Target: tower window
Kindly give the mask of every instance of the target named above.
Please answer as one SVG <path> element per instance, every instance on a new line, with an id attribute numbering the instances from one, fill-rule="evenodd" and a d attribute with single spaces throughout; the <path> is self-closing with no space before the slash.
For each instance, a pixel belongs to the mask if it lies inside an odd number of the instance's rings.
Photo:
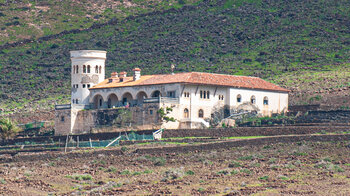
<path id="1" fill-rule="evenodd" d="M 64 116 L 61 116 L 61 122 L 64 122 L 65 120 Z"/>
<path id="2" fill-rule="evenodd" d="M 78 75 L 79 71 L 79 67 L 80 66 L 76 65 L 76 72 Z"/>
<path id="3" fill-rule="evenodd" d="M 77 98 L 76 100 L 76 104 L 78 104 L 79 103 Z"/>
<path id="4" fill-rule="evenodd" d="M 85 84 L 82 85 L 84 89 L 86 86 Z"/>
<path id="5" fill-rule="evenodd" d="M 83 73 L 86 73 L 86 65 L 83 65 Z"/>
<path id="6" fill-rule="evenodd" d="M 98 66 L 96 64 L 95 69 L 95 73 L 98 73 Z"/>
<path id="7" fill-rule="evenodd" d="M 89 64 L 87 67 L 87 73 L 90 73 L 91 68 Z"/>
<path id="8" fill-rule="evenodd" d="M 73 73 L 76 73 L 76 68 L 74 64 L 73 67 Z"/>
<path id="9" fill-rule="evenodd" d="M 87 84 L 87 88 L 90 88 L 90 84 Z"/>
<path id="10" fill-rule="evenodd" d="M 101 74 L 102 70 L 102 66 L 99 66 L 99 74 Z"/>

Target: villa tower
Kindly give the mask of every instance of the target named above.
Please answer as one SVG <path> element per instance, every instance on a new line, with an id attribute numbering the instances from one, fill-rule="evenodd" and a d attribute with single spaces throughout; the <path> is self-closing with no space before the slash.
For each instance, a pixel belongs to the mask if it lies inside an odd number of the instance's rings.
<path id="1" fill-rule="evenodd" d="M 76 51 L 70 51 L 71 57 L 72 66 L 71 79 L 72 91 L 71 98 L 71 102 L 73 107 L 79 105 L 89 105 L 89 95 L 90 93 L 89 88 L 101 82 L 105 79 L 105 69 L 106 51 L 92 50 L 80 50 Z"/>

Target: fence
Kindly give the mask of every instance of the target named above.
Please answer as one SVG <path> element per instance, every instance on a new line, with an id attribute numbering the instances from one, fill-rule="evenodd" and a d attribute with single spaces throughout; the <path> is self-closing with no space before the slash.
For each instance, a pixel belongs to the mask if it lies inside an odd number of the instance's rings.
<path id="1" fill-rule="evenodd" d="M 13 145 L 8 145 L 0 146 L 0 155 L 2 150 L 10 150 L 29 149 L 27 150 L 36 149 L 57 149 L 77 147 L 85 147 L 96 148 L 103 147 L 118 146 L 122 140 L 131 141 L 150 141 L 158 139 L 161 139 L 161 134 L 162 136 L 163 128 L 157 131 L 150 134 L 138 134 L 134 132 L 129 133 L 129 134 L 125 132 L 123 133 L 120 132 L 118 137 L 112 139 L 102 140 L 93 140 L 85 138 L 83 142 L 79 136 L 80 135 L 74 135 L 68 136 L 64 139 L 62 138 L 54 141 L 52 138 L 49 140 L 38 142 L 31 141 L 30 137 L 29 139 L 23 142 L 18 142 Z"/>

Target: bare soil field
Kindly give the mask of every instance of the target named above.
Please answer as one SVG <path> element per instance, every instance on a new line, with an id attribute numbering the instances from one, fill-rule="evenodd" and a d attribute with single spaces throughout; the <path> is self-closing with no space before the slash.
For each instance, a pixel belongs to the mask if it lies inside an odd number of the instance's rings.
<path id="1" fill-rule="evenodd" d="M 175 153 L 137 153 L 136 149 L 159 148 L 193 145 L 195 144 L 169 143 L 137 144 L 129 146 L 116 147 L 109 151 L 101 149 L 85 149 L 73 152 L 81 156 L 56 156 L 34 160 L 24 161 L 20 159 L 0 163 L 0 195 L 137 195 L 161 195 L 165 194 L 178 195 L 245 195 L 249 194 L 260 195 L 350 195 L 350 141 L 340 142 L 301 142 L 269 144 L 256 146 L 233 147 Z M 113 150 L 121 152 L 113 154 Z M 83 156 L 92 154 L 96 156 Z"/>

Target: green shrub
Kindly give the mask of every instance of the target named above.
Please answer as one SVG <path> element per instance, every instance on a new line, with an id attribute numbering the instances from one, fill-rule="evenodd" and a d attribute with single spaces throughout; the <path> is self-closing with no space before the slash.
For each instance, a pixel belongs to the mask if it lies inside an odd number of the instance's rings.
<path id="1" fill-rule="evenodd" d="M 76 174 L 71 176 L 67 176 L 65 177 L 80 181 L 85 180 L 92 180 L 92 176 L 89 174 Z"/>
<path id="2" fill-rule="evenodd" d="M 242 167 L 242 166 L 239 162 L 233 161 L 228 165 L 229 168 Z"/>
<path id="3" fill-rule="evenodd" d="M 166 162 L 166 159 L 162 157 L 157 157 L 159 158 L 155 158 L 153 161 L 153 164 L 156 166 L 164 166 Z"/>
<path id="4" fill-rule="evenodd" d="M 6 184 L 6 183 L 5 179 L 1 178 L 0 179 L 0 184 Z"/>
<path id="5" fill-rule="evenodd" d="M 132 173 L 128 170 L 124 170 L 119 173 L 122 175 L 130 175 Z"/>
<path id="6" fill-rule="evenodd" d="M 185 174 L 190 175 L 194 175 L 195 173 L 191 170 L 189 170 L 185 172 L 187 173 Z"/>
<path id="7" fill-rule="evenodd" d="M 249 169 L 243 168 L 245 169 L 241 169 L 240 172 L 242 173 L 251 174 L 251 171 Z"/>
<path id="8" fill-rule="evenodd" d="M 269 178 L 269 176 L 262 176 L 264 177 L 259 177 L 259 180 L 268 180 Z"/>
<path id="9" fill-rule="evenodd" d="M 117 172 L 117 169 L 113 166 L 111 166 L 105 171 L 113 173 Z"/>

